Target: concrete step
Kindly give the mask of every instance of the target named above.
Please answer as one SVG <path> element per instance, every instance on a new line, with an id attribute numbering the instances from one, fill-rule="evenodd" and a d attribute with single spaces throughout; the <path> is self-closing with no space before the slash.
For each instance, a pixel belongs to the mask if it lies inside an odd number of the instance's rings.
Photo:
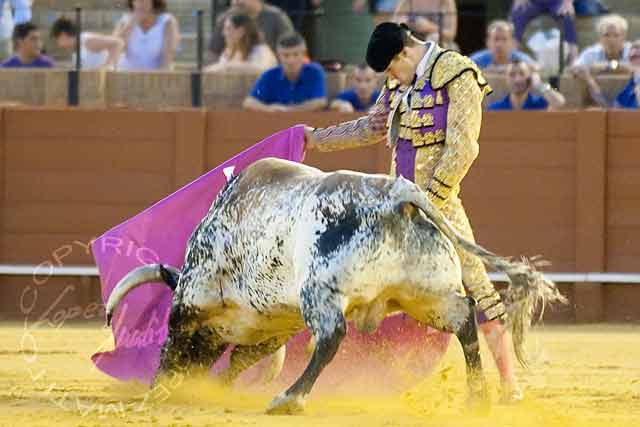
<path id="1" fill-rule="evenodd" d="M 197 59 L 197 42 L 195 33 L 182 33 L 181 42 L 178 49 L 175 60 L 179 62 L 195 63 Z M 45 47 L 46 53 L 58 62 L 63 61 L 71 62 L 71 54 L 68 52 L 60 49 L 55 46 L 52 40 L 47 40 Z M 208 38 L 205 38 L 204 42 L 205 52 L 205 61 L 207 56 L 206 50 L 207 46 Z"/>
<path id="2" fill-rule="evenodd" d="M 77 7 L 81 7 L 84 10 L 118 10 L 125 11 L 127 8 L 127 0 L 33 0 L 32 10 L 59 11 L 67 12 L 72 11 Z M 199 9 L 202 9 L 208 12 L 211 8 L 211 0 L 167 0 L 167 10 L 172 13 L 179 12 L 187 12 Z"/>
<path id="3" fill-rule="evenodd" d="M 578 17 L 576 20 L 576 27 L 578 34 L 579 49 L 583 49 L 599 41 L 599 35 L 596 30 L 597 23 L 600 17 Z M 556 27 L 557 29 L 557 24 L 554 20 L 547 16 L 543 16 L 534 20 L 528 27 L 524 37 L 526 41 L 538 30 Z M 624 14 L 629 23 L 628 41 L 640 39 L 640 9 L 634 14 Z"/>
<path id="4" fill-rule="evenodd" d="M 118 21 L 124 16 L 125 12 L 118 10 L 93 10 L 83 12 L 81 21 L 83 30 L 104 33 L 111 33 L 114 29 Z M 74 15 L 58 11 L 40 11 L 34 11 L 32 20 L 47 32 L 58 17 L 63 15 L 75 20 Z M 197 16 L 195 12 L 174 14 L 178 21 L 181 32 L 197 32 Z M 203 21 L 205 32 L 209 32 L 211 27 L 211 19 L 205 14 Z"/>

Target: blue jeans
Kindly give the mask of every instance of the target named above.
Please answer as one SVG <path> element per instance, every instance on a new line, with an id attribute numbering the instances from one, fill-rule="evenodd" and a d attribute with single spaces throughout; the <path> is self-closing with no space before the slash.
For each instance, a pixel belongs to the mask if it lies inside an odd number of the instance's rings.
<path id="1" fill-rule="evenodd" d="M 551 16 L 563 26 L 565 36 L 565 40 L 571 44 L 577 44 L 577 34 L 574 19 L 574 17 L 566 15 L 562 16 L 558 14 L 558 10 L 562 4 L 564 0 L 531 0 L 527 5 L 512 10 L 511 15 L 511 19 L 515 27 L 515 36 L 518 41 L 521 42 L 527 26 L 531 21 L 541 15 L 546 14 Z"/>

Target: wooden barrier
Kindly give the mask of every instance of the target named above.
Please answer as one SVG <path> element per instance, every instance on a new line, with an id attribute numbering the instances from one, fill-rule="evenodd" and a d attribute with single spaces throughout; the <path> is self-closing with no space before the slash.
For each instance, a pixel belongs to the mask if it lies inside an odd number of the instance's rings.
<path id="1" fill-rule="evenodd" d="M 0 103 L 6 105 L 11 104 L 15 105 L 65 107 L 68 102 L 68 71 L 59 69 L 52 70 L 30 69 L 0 69 Z M 80 76 L 79 96 L 82 106 L 93 107 L 104 107 L 107 81 L 107 73 L 103 73 L 88 71 L 81 71 Z"/>
<path id="2" fill-rule="evenodd" d="M 559 88 L 567 100 L 565 108 L 570 109 L 581 109 L 594 106 L 594 102 L 591 99 L 585 82 L 581 79 L 577 78 L 568 73 L 561 77 Z M 595 77 L 596 81 L 602 90 L 604 96 L 609 102 L 613 102 L 629 81 L 630 75 L 622 74 L 624 75 L 600 75 Z"/>
<path id="3" fill-rule="evenodd" d="M 486 74 L 485 76 L 487 80 L 493 91 L 492 93 L 486 96 L 483 103 L 485 107 L 504 98 L 509 92 L 509 88 L 508 88 L 505 75 L 501 74 Z"/>
<path id="4" fill-rule="evenodd" d="M 82 71 L 80 79 L 80 105 L 86 107 L 101 107 L 118 108 L 127 107 L 151 109 L 182 108 L 191 106 L 191 87 L 190 72 L 184 71 L 162 72 L 112 72 Z M 29 69 L 0 69 L 0 103 L 5 105 L 10 104 L 63 107 L 67 105 L 68 83 L 67 71 L 60 69 L 49 70 Z M 202 79 L 202 97 L 204 107 L 212 111 L 240 109 L 243 101 L 249 93 L 259 75 L 255 73 L 204 73 Z M 584 81 L 565 74 L 561 80 L 560 89 L 567 99 L 566 109 L 581 109 L 592 105 Z M 596 77 L 607 100 L 613 101 L 628 82 L 630 77 L 626 75 L 601 76 Z M 350 85 L 348 74 L 343 72 L 329 72 L 327 76 L 327 92 L 330 100 Z M 485 99 L 485 106 L 502 98 L 509 92 L 504 75 L 487 74 L 487 79 L 494 92 Z"/>
<path id="5" fill-rule="evenodd" d="M 87 243 L 110 227 L 135 214 L 240 151 L 276 131 L 300 123 L 323 126 L 356 117 L 335 113 L 265 114 L 227 111 L 212 112 L 190 109 L 174 111 L 8 108 L 0 110 L 0 245 L 0 263 L 71 265 L 93 264 Z M 638 193 L 640 153 L 640 121 L 636 112 L 528 112 L 486 113 L 480 141 L 480 155 L 463 184 L 462 196 L 480 243 L 505 255 L 543 255 L 553 263 L 553 272 L 593 271 L 638 272 L 640 249 L 640 197 Z M 640 286 L 579 284 L 562 286 L 573 303 L 550 317 L 557 320 L 639 320 Z M 326 170 L 351 169 L 367 172 L 388 172 L 390 152 L 383 144 L 366 148 L 335 153 L 308 153 L 307 162 Z M 0 317 L 15 314 L 21 290 L 39 278 L 9 278 L 0 276 Z M 99 294 L 97 281 L 88 282 L 92 289 L 64 300 L 73 305 Z M 62 279 L 52 280 L 59 292 L 64 288 Z"/>
<path id="6" fill-rule="evenodd" d="M 157 72 L 109 72 L 107 78 L 107 85 L 105 96 L 105 104 L 109 107 L 139 107 L 156 109 L 160 108 L 191 107 L 191 85 L 190 74 L 183 72 Z"/>
<path id="7" fill-rule="evenodd" d="M 152 109 L 182 108 L 191 106 L 191 73 L 183 71 L 121 72 L 82 71 L 80 78 L 80 105 L 84 107 L 100 107 L 119 108 L 126 107 Z M 0 104 L 9 105 L 43 106 L 62 107 L 67 106 L 68 88 L 68 71 L 61 69 L 48 70 L 32 69 L 0 69 Z M 259 74 L 253 73 L 203 73 L 202 92 L 203 105 L 210 110 L 219 110 L 240 109 L 243 101 L 250 92 Z M 347 74 L 340 72 L 329 72 L 327 76 L 327 91 L 329 99 L 333 98 L 347 87 Z"/>

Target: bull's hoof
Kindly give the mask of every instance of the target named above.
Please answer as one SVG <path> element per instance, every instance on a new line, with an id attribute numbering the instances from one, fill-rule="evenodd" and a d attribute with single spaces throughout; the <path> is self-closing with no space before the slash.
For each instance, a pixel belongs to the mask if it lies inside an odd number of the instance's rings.
<path id="1" fill-rule="evenodd" d="M 272 401 L 268 408 L 266 412 L 271 415 L 291 415 L 298 414 L 304 411 L 305 401 L 303 397 L 299 395 L 288 395 L 284 394 L 277 397 Z"/>
<path id="2" fill-rule="evenodd" d="M 516 404 L 520 402 L 524 399 L 524 395 L 522 391 L 519 386 L 513 386 L 511 387 L 507 386 L 503 386 L 501 390 L 501 395 L 499 403 L 505 405 L 511 405 Z"/>
<path id="3" fill-rule="evenodd" d="M 469 394 L 466 402 L 468 410 L 475 414 L 481 415 L 485 415 L 489 413 L 491 405 L 489 394 L 487 387 L 483 383 L 483 385 L 474 391 Z"/>

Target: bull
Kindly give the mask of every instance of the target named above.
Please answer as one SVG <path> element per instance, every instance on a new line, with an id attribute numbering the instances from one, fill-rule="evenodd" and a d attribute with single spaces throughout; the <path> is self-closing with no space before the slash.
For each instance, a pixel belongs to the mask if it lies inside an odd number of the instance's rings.
<path id="1" fill-rule="evenodd" d="M 246 369 L 276 351 L 282 363 L 282 348 L 288 339 L 308 327 L 316 343 L 309 362 L 299 379 L 270 403 L 267 413 L 295 413 L 303 410 L 305 401 L 321 371 L 330 363 L 346 333 L 349 320 L 361 331 L 374 331 L 387 315 L 403 311 L 425 325 L 456 335 L 464 352 L 469 397 L 476 402 L 486 402 L 488 394 L 481 364 L 475 318 L 475 301 L 464 294 L 458 250 L 472 253 L 510 278 L 505 297 L 516 355 L 525 364 L 524 338 L 538 304 L 565 300 L 552 282 L 547 281 L 533 264 L 502 258 L 463 238 L 416 185 L 402 178 L 343 171 L 327 173 L 308 166 L 277 159 L 264 159 L 253 164 L 228 182 L 189 239 L 182 270 L 158 264 L 142 266 L 128 273 L 111 292 L 106 309 L 109 323 L 116 307 L 129 291 L 146 282 L 163 282 L 173 290 L 168 336 L 162 349 L 158 375 L 195 368 L 207 369 L 233 344 L 229 367 L 220 376 L 220 381 L 229 385 Z"/>

